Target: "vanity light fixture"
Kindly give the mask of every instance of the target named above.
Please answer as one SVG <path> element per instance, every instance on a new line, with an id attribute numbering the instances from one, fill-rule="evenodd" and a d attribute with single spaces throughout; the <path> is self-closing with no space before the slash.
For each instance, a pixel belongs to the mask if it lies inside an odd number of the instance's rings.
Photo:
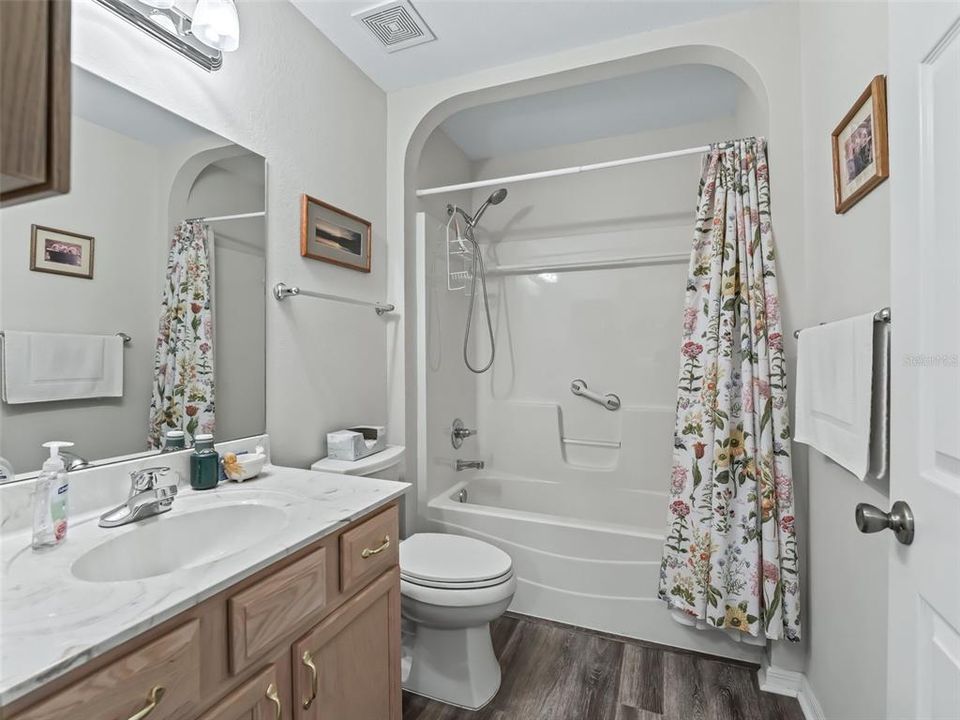
<path id="1" fill-rule="evenodd" d="M 236 50 L 239 45 L 239 18 L 234 0 L 94 0 L 100 4 L 209 72 L 218 71 L 222 66 L 222 52 Z"/>
<path id="2" fill-rule="evenodd" d="M 198 0 L 192 22 L 192 32 L 200 41 L 213 48 L 228 52 L 237 50 L 239 43 L 239 19 L 234 0 Z"/>

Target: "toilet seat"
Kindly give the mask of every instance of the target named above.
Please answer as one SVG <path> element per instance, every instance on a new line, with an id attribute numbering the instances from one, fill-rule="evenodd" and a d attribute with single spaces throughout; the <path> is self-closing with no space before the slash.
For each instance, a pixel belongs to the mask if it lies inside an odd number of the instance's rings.
<path id="1" fill-rule="evenodd" d="M 401 594 L 429 604 L 453 607 L 464 607 L 494 603 L 512 595 L 516 587 L 511 558 L 508 554 L 488 543 L 460 535 L 433 533 L 418 533 L 400 543 Z"/>
<path id="2" fill-rule="evenodd" d="M 401 576 L 401 596 L 429 605 L 450 608 L 472 608 L 499 603 L 512 597 L 516 590 L 517 581 L 512 572 L 505 580 L 495 585 L 483 587 L 460 589 L 455 589 L 439 587 L 432 587 L 411 582 Z"/>
<path id="3" fill-rule="evenodd" d="M 512 574 L 512 561 L 509 555 L 491 544 L 472 538 L 458 535 L 434 533 L 417 533 L 400 543 L 400 568 L 402 577 L 410 582 L 429 587 L 452 589 L 462 589 L 493 586 L 507 581 Z"/>

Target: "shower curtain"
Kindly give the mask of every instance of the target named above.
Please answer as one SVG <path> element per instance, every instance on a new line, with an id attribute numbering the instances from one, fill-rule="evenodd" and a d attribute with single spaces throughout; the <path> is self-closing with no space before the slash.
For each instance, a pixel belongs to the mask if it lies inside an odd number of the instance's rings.
<path id="1" fill-rule="evenodd" d="M 786 377 L 771 223 L 766 143 L 761 137 L 714 146 L 704 161 L 684 309 L 672 473 L 668 506 L 668 531 L 661 567 L 659 596 L 674 610 L 700 627 L 719 628 L 760 638 L 800 640 L 798 558 L 794 519 Z"/>
<path id="2" fill-rule="evenodd" d="M 150 408 L 148 443 L 150 448 L 160 448 L 166 431 L 173 429 L 186 431 L 188 445 L 196 434 L 214 432 L 215 423 L 212 294 L 211 266 L 212 241 L 209 230 L 200 222 L 188 221 L 180 224 L 173 235 L 167 262 L 154 364 L 154 383 Z"/>

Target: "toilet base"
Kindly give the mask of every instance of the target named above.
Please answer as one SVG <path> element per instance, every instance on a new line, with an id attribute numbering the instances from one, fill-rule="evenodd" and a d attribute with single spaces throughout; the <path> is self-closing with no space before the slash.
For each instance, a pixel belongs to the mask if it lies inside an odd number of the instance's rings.
<path id="1" fill-rule="evenodd" d="M 440 628 L 418 625 L 407 640 L 410 644 L 411 666 L 402 688 L 412 693 L 471 710 L 478 710 L 493 699 L 500 687 L 501 671 L 492 646 L 489 622 L 482 625 L 466 628 Z"/>

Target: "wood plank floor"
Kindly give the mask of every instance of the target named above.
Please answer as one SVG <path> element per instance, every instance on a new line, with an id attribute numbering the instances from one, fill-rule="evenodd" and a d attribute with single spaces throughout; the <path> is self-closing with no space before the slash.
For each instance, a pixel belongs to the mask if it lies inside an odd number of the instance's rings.
<path id="1" fill-rule="evenodd" d="M 493 643 L 503 671 L 502 685 L 495 699 L 479 712 L 470 712 L 404 692 L 402 720 L 804 720 L 797 700 L 759 691 L 755 666 L 624 639 L 522 616 L 506 615 L 493 624 Z"/>

